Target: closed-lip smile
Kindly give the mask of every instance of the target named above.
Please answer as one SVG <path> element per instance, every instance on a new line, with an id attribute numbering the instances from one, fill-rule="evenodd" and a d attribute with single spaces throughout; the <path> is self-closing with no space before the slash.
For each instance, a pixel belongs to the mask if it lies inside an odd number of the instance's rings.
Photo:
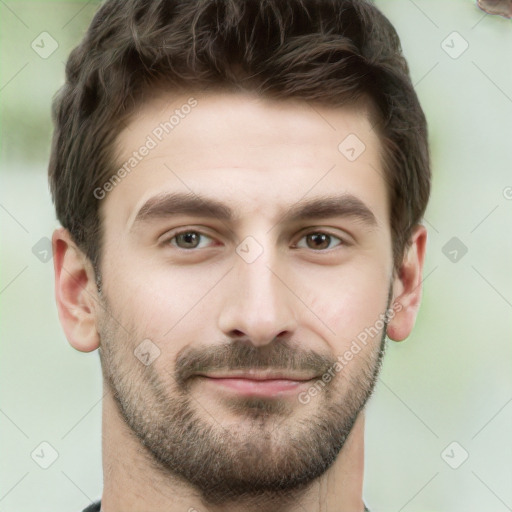
<path id="1" fill-rule="evenodd" d="M 317 376 L 309 374 L 309 375 L 297 373 L 296 374 L 283 372 L 250 370 L 242 372 L 222 372 L 210 373 L 206 372 L 196 374 L 199 376 L 215 379 L 244 379 L 256 381 L 281 380 L 300 381 L 308 381 L 313 379 Z"/>
<path id="2" fill-rule="evenodd" d="M 297 389 L 301 388 L 315 378 L 315 375 L 296 372 L 276 371 L 246 370 L 248 371 L 241 371 L 207 372 L 195 374 L 203 381 L 213 385 L 217 389 L 246 396 L 271 397 L 283 397 L 287 395 L 292 395 L 297 393 Z"/>

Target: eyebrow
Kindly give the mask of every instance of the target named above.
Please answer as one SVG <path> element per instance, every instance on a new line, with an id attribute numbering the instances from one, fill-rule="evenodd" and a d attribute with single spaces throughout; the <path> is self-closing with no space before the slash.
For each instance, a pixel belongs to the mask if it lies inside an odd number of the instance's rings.
<path id="1" fill-rule="evenodd" d="M 139 224 L 155 219 L 162 219 L 180 215 L 187 215 L 197 217 L 210 218 L 232 223 L 236 217 L 236 212 L 223 203 L 215 199 L 195 194 L 183 193 L 162 193 L 149 198 L 139 210 L 132 224 L 132 228 Z M 290 206 L 279 222 L 291 224 L 300 221 L 333 217 L 353 218 L 362 222 L 369 227 L 377 226 L 376 217 L 369 207 L 361 200 L 352 194 L 345 193 L 340 195 L 332 195 L 300 200 L 296 203 Z"/>

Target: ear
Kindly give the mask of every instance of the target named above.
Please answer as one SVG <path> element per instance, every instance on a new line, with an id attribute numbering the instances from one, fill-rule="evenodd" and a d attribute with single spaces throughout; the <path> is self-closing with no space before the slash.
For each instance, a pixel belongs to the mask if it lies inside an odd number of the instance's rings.
<path id="1" fill-rule="evenodd" d="M 404 255 L 402 263 L 396 274 L 393 283 L 393 300 L 392 305 L 393 315 L 388 324 L 387 330 L 387 334 L 389 338 L 395 341 L 401 341 L 407 338 L 413 329 L 421 300 L 422 288 L 422 275 L 426 246 L 427 232 L 424 226 L 419 225 L 414 228 L 410 241 L 410 246 Z"/>
<path id="2" fill-rule="evenodd" d="M 96 315 L 99 302 L 99 298 L 96 286 L 94 271 L 90 261 L 72 240 L 68 231 L 63 228 L 59 228 L 54 231 L 52 238 L 52 243 L 55 278 L 55 291 L 57 307 L 60 321 L 69 343 L 77 350 L 84 352 L 94 351 L 99 345 L 99 337 L 96 327 Z"/>

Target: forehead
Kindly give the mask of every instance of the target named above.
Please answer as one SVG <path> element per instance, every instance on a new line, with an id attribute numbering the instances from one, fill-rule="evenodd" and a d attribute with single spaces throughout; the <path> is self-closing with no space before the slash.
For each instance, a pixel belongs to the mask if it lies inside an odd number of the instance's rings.
<path id="1" fill-rule="evenodd" d="M 113 214 L 126 224 L 135 217 L 138 208 L 151 196 L 169 191 L 194 192 L 229 200 L 233 210 L 240 210 L 253 206 L 261 212 L 275 210 L 275 204 L 291 204 L 307 194 L 332 192 L 335 186 L 339 192 L 355 193 L 367 202 L 377 202 L 385 215 L 387 196 L 381 169 L 380 142 L 369 121 L 366 110 L 356 106 L 328 107 L 300 100 L 273 100 L 248 93 L 231 93 L 227 92 L 179 94 L 169 92 L 159 94 L 139 107 L 117 139 L 117 155 L 116 169 L 123 169 L 122 176 L 109 191 L 102 205 L 106 220 Z"/>

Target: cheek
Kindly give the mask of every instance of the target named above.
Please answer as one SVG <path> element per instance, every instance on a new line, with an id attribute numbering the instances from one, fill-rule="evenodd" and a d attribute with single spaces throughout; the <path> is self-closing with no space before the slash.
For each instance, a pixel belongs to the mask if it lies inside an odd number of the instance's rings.
<path id="1" fill-rule="evenodd" d="M 196 302 L 199 294 L 204 292 L 203 288 L 207 286 L 208 282 L 201 284 L 203 278 L 198 270 L 191 271 L 178 267 L 172 268 L 146 255 L 138 255 L 135 250 L 121 259 L 110 258 L 109 264 L 105 266 L 107 270 L 105 282 L 105 288 L 109 296 L 116 298 L 116 303 L 120 305 L 130 318 L 145 318 L 153 323 L 159 319 L 168 323 L 172 321 L 174 317 L 179 316 L 195 298 Z"/>
<path id="2" fill-rule="evenodd" d="M 216 342 L 213 332 L 209 337 L 208 332 L 215 327 L 215 323 L 207 320 L 209 314 L 216 311 L 214 287 L 224 272 L 217 273 L 210 268 L 173 268 L 152 264 L 147 261 L 143 264 L 138 260 L 125 258 L 121 264 L 111 267 L 108 282 L 108 296 L 115 310 L 114 315 L 130 333 L 130 338 L 135 346 L 147 338 L 155 343 L 165 357 L 159 358 L 168 364 L 185 345 L 201 341 L 207 337 Z"/>
<path id="3" fill-rule="evenodd" d="M 369 328 L 376 326 L 381 330 L 383 326 L 380 316 L 386 309 L 390 283 L 384 268 L 353 268 L 341 269 L 323 275 L 319 274 L 312 280 L 308 280 L 302 283 L 302 288 L 305 292 L 305 303 L 313 314 L 304 317 L 304 321 L 308 323 L 308 328 L 320 333 L 330 341 L 332 351 L 337 353 L 344 350 L 347 345 L 354 339 Z M 314 288 L 307 284 L 312 282 L 316 283 Z"/>

